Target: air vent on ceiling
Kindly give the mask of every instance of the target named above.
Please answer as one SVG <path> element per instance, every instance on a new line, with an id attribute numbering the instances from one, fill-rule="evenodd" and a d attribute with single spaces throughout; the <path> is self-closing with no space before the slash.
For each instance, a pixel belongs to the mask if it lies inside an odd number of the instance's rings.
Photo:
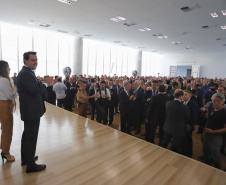
<path id="1" fill-rule="evenodd" d="M 182 11 L 187 12 L 197 9 L 200 9 L 201 8 L 199 4 L 197 3 L 194 4 L 189 6 L 187 6 L 180 8 Z"/>
<path id="2" fill-rule="evenodd" d="M 186 7 L 182 7 L 181 10 L 185 12 L 191 11 L 191 10 L 187 5 Z"/>
<path id="3" fill-rule="evenodd" d="M 116 43 L 121 43 L 121 41 L 113 41 Z"/>
<path id="4" fill-rule="evenodd" d="M 84 36 L 89 37 L 93 36 L 90 34 L 85 34 Z"/>
<path id="5" fill-rule="evenodd" d="M 43 23 L 37 21 L 31 20 L 28 22 L 28 24 L 36 26 L 45 27 L 49 27 L 52 25 Z"/>
<path id="6" fill-rule="evenodd" d="M 124 25 L 129 27 L 135 25 L 135 23 L 131 22 L 127 22 L 122 25 Z"/>
<path id="7" fill-rule="evenodd" d="M 69 33 L 67 31 L 59 30 L 56 31 L 63 33 Z"/>
<path id="8" fill-rule="evenodd" d="M 226 46 L 226 44 L 223 44 L 223 46 Z"/>
<path id="9" fill-rule="evenodd" d="M 217 38 L 216 40 L 223 40 L 221 38 Z"/>
<path id="10" fill-rule="evenodd" d="M 209 27 L 207 24 L 206 26 L 202 26 L 203 29 L 208 29 Z"/>

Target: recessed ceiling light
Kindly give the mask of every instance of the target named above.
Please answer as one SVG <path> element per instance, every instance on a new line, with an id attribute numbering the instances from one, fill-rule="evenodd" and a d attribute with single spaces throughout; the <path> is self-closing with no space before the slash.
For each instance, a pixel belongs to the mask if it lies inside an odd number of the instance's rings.
<path id="1" fill-rule="evenodd" d="M 125 21 L 127 19 L 121 16 L 116 16 L 115 18 L 119 19 L 117 20 Z"/>
<path id="2" fill-rule="evenodd" d="M 145 32 L 147 30 L 141 29 L 137 29 L 140 31 Z"/>
<path id="3" fill-rule="evenodd" d="M 62 3 L 64 3 L 70 5 L 71 5 L 75 2 L 77 2 L 77 0 L 56 0 Z"/>
<path id="4" fill-rule="evenodd" d="M 183 43 L 178 41 L 176 42 L 172 42 L 172 44 L 177 45 L 181 44 Z"/>
<path id="5" fill-rule="evenodd" d="M 144 28 L 138 29 L 138 30 L 143 32 L 147 31 L 151 31 L 151 28 L 146 27 Z"/>
<path id="6" fill-rule="evenodd" d="M 226 15 L 226 10 L 223 10 L 221 11 L 223 15 Z"/>
<path id="7" fill-rule="evenodd" d="M 219 15 L 215 12 L 216 13 L 210 13 L 213 18 L 219 17 L 217 16 Z"/>
<path id="8" fill-rule="evenodd" d="M 226 26 L 221 26 L 222 29 L 226 29 Z"/>
<path id="9" fill-rule="evenodd" d="M 76 30 L 72 33 L 81 34 L 81 31 L 77 30 Z"/>
<path id="10" fill-rule="evenodd" d="M 190 46 L 186 46 L 185 50 L 186 49 L 191 49 L 191 47 Z"/>
<path id="11" fill-rule="evenodd" d="M 83 36 L 89 37 L 93 35 L 90 34 L 86 34 Z"/>
<path id="12" fill-rule="evenodd" d="M 125 21 L 127 19 L 121 16 L 117 16 L 109 19 L 115 22 Z"/>
<path id="13" fill-rule="evenodd" d="M 167 39 L 168 37 L 168 36 L 161 34 L 157 34 L 159 35 L 153 34 L 155 35 L 151 35 L 160 39 Z"/>

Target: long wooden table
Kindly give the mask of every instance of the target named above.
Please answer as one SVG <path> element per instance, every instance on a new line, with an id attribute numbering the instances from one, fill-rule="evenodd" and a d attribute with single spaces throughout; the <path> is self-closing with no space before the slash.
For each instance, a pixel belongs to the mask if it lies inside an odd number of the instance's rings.
<path id="1" fill-rule="evenodd" d="M 12 163 L 0 163 L 0 185 L 24 185 L 28 184 L 53 185 L 82 184 L 89 185 L 104 184 L 121 185 L 119 184 L 138 185 L 144 184 L 151 185 L 226 185 L 226 173 L 189 158 L 182 156 L 170 151 L 144 141 L 93 121 L 86 119 L 75 114 L 46 103 L 47 111 L 43 118 L 42 116 L 36 153 L 39 157 L 38 164 L 46 163 L 47 169 L 41 172 L 28 174 L 25 173 L 26 167 L 21 167 L 20 153 L 21 137 L 23 129 L 23 122 L 20 120 L 19 107 L 14 114 L 14 132 L 11 150 L 11 154 L 15 155 L 16 161 Z"/>

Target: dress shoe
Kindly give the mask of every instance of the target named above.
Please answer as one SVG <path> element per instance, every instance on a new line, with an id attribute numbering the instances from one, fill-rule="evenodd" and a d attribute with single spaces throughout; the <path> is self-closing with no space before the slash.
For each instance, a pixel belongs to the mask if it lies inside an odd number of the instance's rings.
<path id="1" fill-rule="evenodd" d="M 25 163 L 27 162 L 22 162 L 21 165 L 22 166 L 28 165 Z M 38 160 L 38 156 L 35 156 L 34 159 L 34 161 Z"/>
<path id="2" fill-rule="evenodd" d="M 43 170 L 46 169 L 46 165 L 45 164 L 37 165 L 37 163 L 34 167 L 30 168 L 27 167 L 26 169 L 26 173 L 38 172 Z"/>

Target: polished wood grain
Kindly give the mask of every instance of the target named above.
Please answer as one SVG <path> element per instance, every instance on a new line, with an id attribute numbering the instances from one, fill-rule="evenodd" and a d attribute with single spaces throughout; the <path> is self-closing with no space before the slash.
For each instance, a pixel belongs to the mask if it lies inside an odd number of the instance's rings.
<path id="1" fill-rule="evenodd" d="M 19 110 L 18 106 L 14 116 L 14 134 L 11 149 L 11 153 L 15 155 L 16 161 L 12 163 L 0 163 L 0 185 L 10 185 L 14 184 L 19 185 L 37 184 L 46 185 L 63 185 L 72 184 L 97 185 L 95 184 L 116 185 L 124 184 L 133 185 L 138 185 L 142 184 L 153 185 L 226 185 L 226 173 L 189 158 L 177 154 L 170 151 L 144 141 L 111 128 L 51 105 L 47 104 L 47 112 L 41 120 L 38 143 L 36 152 L 39 157 L 38 164 L 45 163 L 48 168 L 42 172 L 27 174 L 25 172 L 26 167 L 21 167 L 20 152 L 21 137 L 23 129 L 23 123 L 20 119 Z"/>

